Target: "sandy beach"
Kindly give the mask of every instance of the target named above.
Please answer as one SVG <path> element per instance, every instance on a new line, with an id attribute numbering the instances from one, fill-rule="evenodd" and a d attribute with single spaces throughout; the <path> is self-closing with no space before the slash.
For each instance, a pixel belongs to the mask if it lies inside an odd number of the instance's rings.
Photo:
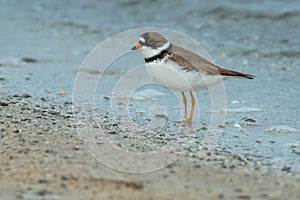
<path id="1" fill-rule="evenodd" d="M 291 172 L 287 169 L 275 170 L 268 166 L 248 160 L 220 149 L 216 149 L 200 159 L 194 156 L 185 155 L 171 165 L 161 170 L 143 174 L 130 174 L 116 171 L 105 166 L 87 152 L 74 127 L 71 105 L 69 102 L 56 102 L 25 97 L 15 95 L 15 97 L 9 96 L 0 98 L 1 105 L 4 101 L 8 106 L 1 106 L 1 116 L 2 120 L 0 128 L 1 132 L 1 172 L 0 189 L 1 199 L 130 199 L 161 199 L 165 200 L 174 199 L 278 199 L 299 199 L 300 174 L 296 172 Z"/>
<path id="2" fill-rule="evenodd" d="M 31 0 L 25 2 L 2 0 L 0 8 L 2 27 L 0 58 L 0 167 L 0 199 L 45 200 L 78 199 L 110 199 L 114 200 L 127 199 L 165 200 L 198 199 L 246 199 L 281 200 L 300 199 L 300 117 L 299 90 L 300 78 L 299 1 L 284 2 L 267 0 L 244 3 L 232 0 L 222 1 L 129 1 L 37 1 Z M 129 173 L 115 169 L 126 164 L 127 160 L 117 159 L 122 164 L 115 167 L 108 167 L 92 153 L 86 137 L 78 131 L 91 116 L 86 116 L 79 119 L 77 108 L 74 104 L 74 94 L 78 73 L 83 73 L 87 81 L 102 77 L 95 91 L 95 107 L 93 111 L 99 116 L 97 123 L 92 125 L 92 130 L 102 130 L 101 134 L 113 145 L 129 152 L 146 153 L 159 149 L 171 149 L 169 155 L 176 155 L 178 146 L 174 147 L 174 143 L 184 140 L 176 135 L 174 130 L 178 130 L 180 115 L 180 109 L 175 98 L 166 90 L 157 86 L 136 93 L 128 105 L 130 113 L 130 119 L 143 128 L 153 120 L 150 115 L 152 106 L 160 103 L 168 112 L 154 115 L 162 119 L 166 118 L 165 127 L 161 130 L 152 132 L 152 137 L 145 137 L 139 129 L 133 126 L 127 127 L 116 121 L 110 108 L 112 91 L 119 78 L 134 66 L 143 63 L 141 55 L 137 52 L 129 52 L 120 61 L 116 61 L 107 72 L 92 70 L 80 70 L 80 66 L 84 59 L 94 47 L 107 38 L 125 30 L 152 26 L 169 28 L 182 32 L 201 44 L 208 52 L 213 61 L 227 68 L 254 74 L 257 78 L 249 81 L 234 79 L 229 80 L 224 83 L 226 94 L 226 115 L 220 136 L 212 149 L 208 151 L 201 150 L 201 141 L 207 134 L 212 113 L 210 94 L 206 91 L 197 93 L 200 123 L 189 136 L 194 141 L 188 146 L 184 146 L 182 155 L 169 165 L 150 172 L 140 173 Z M 95 137 L 91 141 L 101 145 L 101 139 Z M 140 166 L 138 162 L 131 161 L 132 166 Z M 112 148 L 105 160 L 115 152 Z"/>

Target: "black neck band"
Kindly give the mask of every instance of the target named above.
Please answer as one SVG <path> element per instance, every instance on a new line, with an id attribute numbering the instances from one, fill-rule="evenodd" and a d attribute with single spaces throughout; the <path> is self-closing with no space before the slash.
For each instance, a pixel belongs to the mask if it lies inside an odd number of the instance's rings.
<path id="1" fill-rule="evenodd" d="M 152 62 L 156 60 L 160 60 L 162 59 L 170 53 L 171 44 L 168 48 L 162 51 L 157 55 L 149 58 L 145 58 L 145 62 L 148 63 Z"/>

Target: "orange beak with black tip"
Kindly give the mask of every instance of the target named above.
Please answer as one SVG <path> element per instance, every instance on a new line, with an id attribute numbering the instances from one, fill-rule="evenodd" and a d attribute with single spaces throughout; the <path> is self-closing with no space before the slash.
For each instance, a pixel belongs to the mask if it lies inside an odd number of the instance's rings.
<path id="1" fill-rule="evenodd" d="M 131 48 L 131 50 L 136 50 L 141 48 L 143 46 L 138 42 L 136 45 Z"/>

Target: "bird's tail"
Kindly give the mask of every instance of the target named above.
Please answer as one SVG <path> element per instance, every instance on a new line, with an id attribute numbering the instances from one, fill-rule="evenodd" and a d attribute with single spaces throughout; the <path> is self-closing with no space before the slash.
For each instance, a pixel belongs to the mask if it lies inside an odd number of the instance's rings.
<path id="1" fill-rule="evenodd" d="M 223 76 L 239 77 L 243 78 L 254 79 L 255 76 L 250 74 L 243 73 L 231 70 L 225 69 L 218 67 L 219 73 Z"/>

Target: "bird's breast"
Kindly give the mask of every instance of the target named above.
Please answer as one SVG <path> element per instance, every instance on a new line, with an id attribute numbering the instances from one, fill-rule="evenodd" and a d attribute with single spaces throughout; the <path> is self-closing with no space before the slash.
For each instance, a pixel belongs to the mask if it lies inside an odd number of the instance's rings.
<path id="1" fill-rule="evenodd" d="M 182 91 L 200 90 L 208 88 L 207 86 L 213 85 L 221 81 L 221 78 L 216 76 L 208 76 L 199 72 L 195 70 L 191 70 L 189 71 L 185 70 L 180 66 L 176 63 L 170 60 L 169 61 L 167 57 L 160 60 L 156 60 L 152 62 L 146 64 L 146 69 L 149 74 L 153 80 L 170 89 Z"/>

